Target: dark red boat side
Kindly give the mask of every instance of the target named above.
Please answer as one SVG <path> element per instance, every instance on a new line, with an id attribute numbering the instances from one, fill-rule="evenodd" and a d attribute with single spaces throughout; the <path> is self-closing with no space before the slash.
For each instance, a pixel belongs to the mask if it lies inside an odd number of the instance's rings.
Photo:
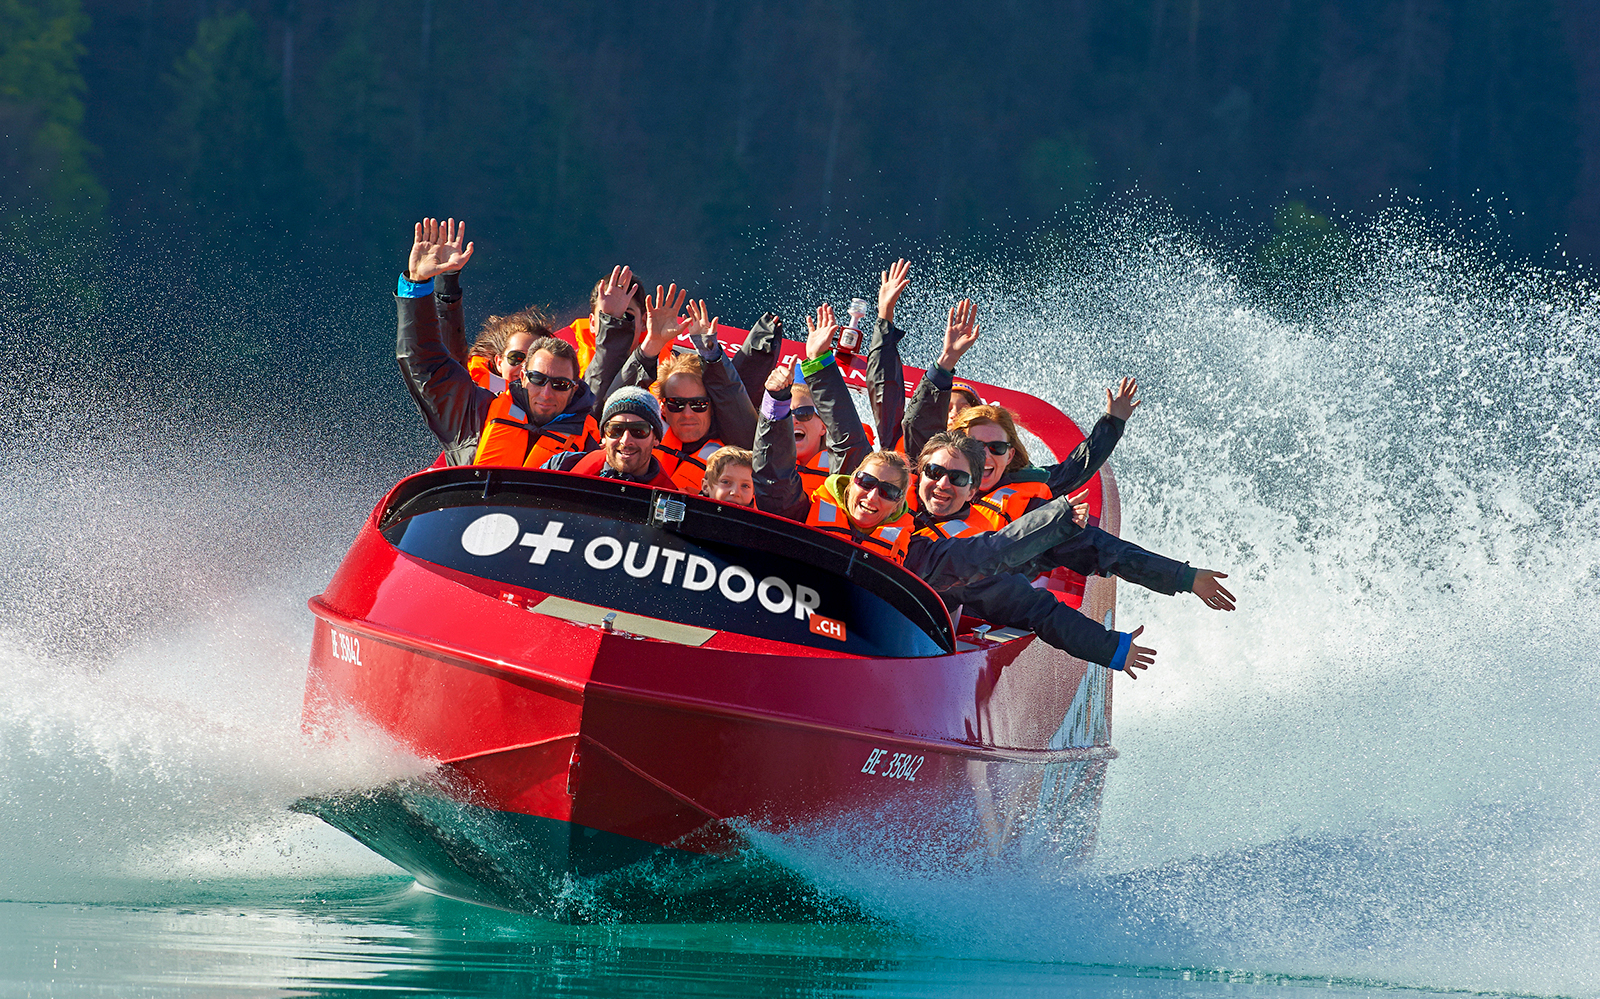
<path id="1" fill-rule="evenodd" d="M 920 863 L 1038 851 L 1069 861 L 1092 849 L 1110 746 L 1110 675 L 1020 634 L 952 620 L 938 597 L 917 577 L 850 544 L 760 512 L 630 484 L 537 470 L 470 467 L 431 469 L 403 480 L 374 509 L 325 593 L 309 601 L 316 620 L 305 706 L 307 729 L 328 730 L 355 713 L 440 766 L 433 778 L 306 800 L 297 805 L 348 832 L 443 894 L 564 918 L 790 918 L 801 899 L 831 905 L 795 874 L 758 856 L 751 837 L 868 829 Z M 1061 454 L 1082 439 L 1065 415 L 1028 396 L 1021 420 Z M 1107 469 L 1089 486 L 1101 527 L 1117 530 L 1117 494 Z M 1110 623 L 1115 583 L 1092 578 L 1082 592 L 1082 610 Z"/>

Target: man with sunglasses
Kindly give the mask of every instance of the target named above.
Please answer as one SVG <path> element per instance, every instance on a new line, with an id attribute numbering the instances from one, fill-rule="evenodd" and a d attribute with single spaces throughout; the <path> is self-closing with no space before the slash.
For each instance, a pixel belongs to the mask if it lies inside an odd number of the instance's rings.
<path id="1" fill-rule="evenodd" d="M 725 445 L 748 447 L 754 440 L 757 415 L 734 364 L 729 360 L 716 334 L 717 319 L 710 316 L 704 301 L 686 301 L 686 293 L 674 286 L 663 291 L 658 285 L 655 296 L 647 299 L 647 335 L 642 345 L 631 353 L 610 387 L 611 391 L 627 385 L 653 389 L 663 404 L 663 416 L 667 429 L 657 456 L 685 490 L 698 492 L 708 455 Z M 680 333 L 687 333 L 695 351 L 676 353 L 666 349 Z M 679 314 L 687 303 L 688 318 Z"/>
<path id="2" fill-rule="evenodd" d="M 1144 627 L 1123 634 L 1104 628 L 1044 590 L 1033 587 L 1026 574 L 1000 573 L 940 588 L 940 595 L 953 611 L 959 608 L 994 625 L 1032 630 L 1041 640 L 1076 657 L 1127 673 L 1131 679 L 1138 679 L 1134 669 L 1145 669 L 1154 663 L 1155 649 L 1132 644 Z M 991 520 L 970 506 L 978 487 L 974 469 L 982 469 L 986 452 L 977 440 L 960 432 L 942 431 L 930 438 L 919 457 L 917 529 L 915 537 L 936 541 L 954 538 L 971 538 L 994 531 Z"/>
<path id="3" fill-rule="evenodd" d="M 603 408 L 600 434 L 602 439 L 602 449 L 585 454 L 563 453 L 553 455 L 543 467 L 550 469 L 644 484 L 659 488 L 677 490 L 678 486 L 663 470 L 653 451 L 663 432 L 659 404 L 653 395 L 636 387 L 624 387 L 612 394 Z"/>
<path id="4" fill-rule="evenodd" d="M 450 227 L 432 218 L 415 225 L 412 252 L 396 291 L 397 325 L 396 355 L 406 384 L 429 426 L 444 446 L 446 459 L 452 466 L 476 463 L 538 467 L 557 451 L 586 451 L 594 447 L 599 433 L 590 411 L 594 408 L 593 393 L 579 380 L 576 353 L 568 343 L 548 336 L 531 339 L 520 377 L 499 394 L 477 384 L 464 364 L 449 352 L 442 339 L 437 311 L 433 299 L 433 278 L 449 269 L 459 270 L 472 255 L 472 245 L 449 239 Z"/>

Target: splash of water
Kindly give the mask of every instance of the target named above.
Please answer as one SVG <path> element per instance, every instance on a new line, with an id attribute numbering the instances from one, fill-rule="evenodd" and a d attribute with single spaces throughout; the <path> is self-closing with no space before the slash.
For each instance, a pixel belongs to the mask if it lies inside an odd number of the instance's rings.
<path id="1" fill-rule="evenodd" d="M 1240 279 L 1230 255 L 1148 209 L 1105 215 L 1024 260 L 939 261 L 921 270 L 899 313 L 911 364 L 933 355 L 949 301 L 971 294 L 986 332 L 962 370 L 1038 393 L 1088 425 L 1116 376 L 1139 375 L 1146 400 L 1115 456 L 1127 536 L 1155 550 L 1228 572 L 1242 609 L 1231 615 L 1122 587 L 1120 624 L 1143 624 L 1162 656 L 1144 681 L 1117 681 L 1114 738 L 1122 753 L 1108 780 L 1098 857 L 1085 872 L 970 870 L 941 877 L 884 866 L 870 827 L 765 844 L 770 854 L 953 951 L 1035 960 L 1253 970 L 1461 988 L 1600 995 L 1600 835 L 1592 760 L 1599 758 L 1600 626 L 1592 612 L 1600 562 L 1595 400 L 1600 398 L 1600 300 L 1569 277 L 1506 268 L 1400 214 L 1358 232 L 1336 282 L 1341 297 L 1289 322 Z M 297 730 L 308 626 L 300 601 L 325 581 L 365 508 L 419 453 L 420 422 L 399 424 L 390 461 L 368 462 L 372 441 L 302 462 L 304 440 L 256 432 L 219 443 L 181 413 L 164 415 L 166 430 L 193 431 L 194 446 L 173 449 L 154 434 L 34 463 L 15 455 L 3 475 L 19 502 L 0 519 L 6 637 L 0 644 L 0 895 L 71 897 L 114 875 L 176 876 L 224 869 L 317 874 L 377 863 L 283 808 L 298 796 L 415 774 L 420 764 L 368 735 L 335 747 L 306 746 Z M 34 399 L 54 419 L 71 403 Z"/>

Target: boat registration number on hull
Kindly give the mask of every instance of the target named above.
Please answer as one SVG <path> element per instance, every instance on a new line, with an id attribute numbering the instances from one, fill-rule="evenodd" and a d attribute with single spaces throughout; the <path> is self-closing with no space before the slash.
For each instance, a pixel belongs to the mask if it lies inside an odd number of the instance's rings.
<path id="1" fill-rule="evenodd" d="M 890 754 L 888 750 L 873 748 L 861 769 L 862 773 L 893 779 L 901 779 L 914 782 L 916 774 L 925 761 L 925 756 L 906 753 L 893 753 L 881 772 L 878 768 Z"/>

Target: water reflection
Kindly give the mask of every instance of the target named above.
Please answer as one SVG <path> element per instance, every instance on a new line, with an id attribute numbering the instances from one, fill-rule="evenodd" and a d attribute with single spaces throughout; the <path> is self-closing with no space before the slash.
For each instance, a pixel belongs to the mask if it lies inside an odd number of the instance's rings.
<path id="1" fill-rule="evenodd" d="M 406 879 L 383 877 L 332 882 L 232 885 L 235 904 L 218 904 L 219 886 L 210 885 L 201 903 L 143 907 L 0 903 L 0 994 L 42 996 L 100 993 L 117 995 L 366 997 L 374 994 L 592 996 L 675 994 L 681 996 L 787 995 L 1017 996 L 1041 993 L 1139 997 L 1204 996 L 1249 986 L 1260 996 L 1316 988 L 1323 994 L 1371 994 L 1372 986 L 1216 972 L 1089 967 L 1058 963 L 964 959 L 934 952 L 908 928 L 885 925 L 801 925 L 565 926 L 455 902 L 413 888 Z"/>

